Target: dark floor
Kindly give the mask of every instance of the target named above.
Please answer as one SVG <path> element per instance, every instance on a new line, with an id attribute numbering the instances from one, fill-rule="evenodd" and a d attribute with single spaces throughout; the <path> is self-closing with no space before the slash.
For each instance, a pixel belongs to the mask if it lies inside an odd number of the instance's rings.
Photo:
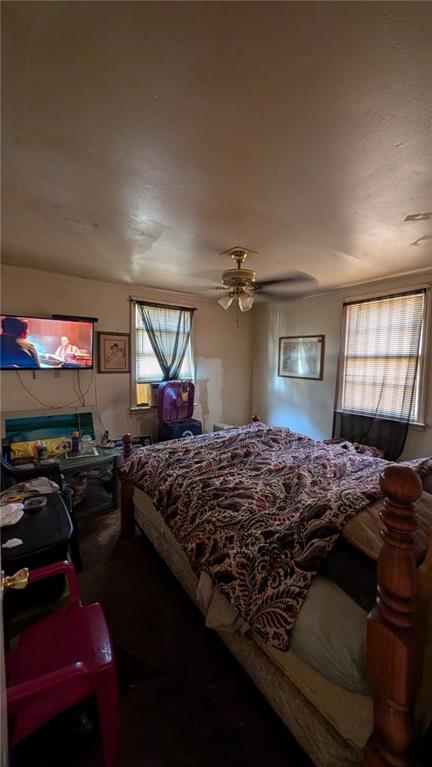
<path id="1" fill-rule="evenodd" d="M 118 767 L 277 767 L 312 767 L 312 763 L 299 747 L 214 632 L 205 628 L 202 617 L 150 544 L 142 537 L 131 540 L 118 539 L 119 523 L 117 512 L 86 519 L 81 524 L 80 537 L 84 568 L 80 581 L 84 601 L 99 601 L 103 604 L 115 645 L 120 685 L 121 730 Z M 13 767 L 95 767 L 100 764 L 95 711 L 90 703 L 86 709 L 64 715 L 16 749 Z"/>

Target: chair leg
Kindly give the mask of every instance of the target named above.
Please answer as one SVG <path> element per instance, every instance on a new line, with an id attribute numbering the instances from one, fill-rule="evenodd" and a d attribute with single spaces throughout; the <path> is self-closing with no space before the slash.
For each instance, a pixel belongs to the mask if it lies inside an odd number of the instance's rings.
<path id="1" fill-rule="evenodd" d="M 101 741 L 103 760 L 103 767 L 115 767 L 116 762 L 118 739 L 118 688 L 115 667 L 107 667 L 95 675 L 95 688 L 99 717 Z"/>

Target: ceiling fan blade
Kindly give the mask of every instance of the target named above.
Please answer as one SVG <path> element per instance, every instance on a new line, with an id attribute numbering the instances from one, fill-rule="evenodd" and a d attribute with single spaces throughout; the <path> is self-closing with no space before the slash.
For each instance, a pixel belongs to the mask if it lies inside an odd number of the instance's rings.
<path id="1" fill-rule="evenodd" d="M 294 272 L 287 276 L 271 278 L 267 280 L 260 280 L 254 284 L 255 290 L 261 291 L 262 289 L 270 287 L 274 285 L 307 283 L 316 283 L 316 279 L 309 274 L 301 272 Z"/>
<path id="2" fill-rule="evenodd" d="M 296 291 L 290 291 L 288 290 L 283 293 L 281 292 L 272 291 L 268 289 L 264 289 L 256 291 L 256 298 L 266 298 L 277 300 L 281 300 L 292 297 L 296 297 L 303 294 Z"/>
<path id="3" fill-rule="evenodd" d="M 283 292 L 269 289 L 264 289 L 255 292 L 255 300 L 261 303 L 276 302 L 282 302 L 291 299 L 297 299 L 308 295 L 308 290 L 291 290 L 287 289 Z"/>

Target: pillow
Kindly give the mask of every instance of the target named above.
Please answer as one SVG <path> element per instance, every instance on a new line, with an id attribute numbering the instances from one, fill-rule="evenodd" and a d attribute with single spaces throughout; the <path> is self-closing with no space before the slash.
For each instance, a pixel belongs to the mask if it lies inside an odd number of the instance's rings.
<path id="1" fill-rule="evenodd" d="M 371 691 L 366 674 L 366 640 L 367 622 L 365 612 L 361 609 L 332 582 L 318 574 L 314 579 L 309 589 L 291 634 L 291 650 L 287 653 L 279 653 L 286 656 L 294 652 L 307 664 L 332 683 L 344 689 L 363 695 L 370 695 Z"/>
<path id="2" fill-rule="evenodd" d="M 372 559 L 377 560 L 381 551 L 382 539 L 380 534 L 383 524 L 378 513 L 384 509 L 382 497 L 361 511 L 345 525 L 342 535 L 353 546 L 363 552 Z M 413 534 L 415 545 L 415 554 L 417 561 L 423 561 L 428 548 L 428 540 L 429 532 L 432 527 L 432 494 L 424 492 L 416 502 L 416 512 L 417 528 Z"/>

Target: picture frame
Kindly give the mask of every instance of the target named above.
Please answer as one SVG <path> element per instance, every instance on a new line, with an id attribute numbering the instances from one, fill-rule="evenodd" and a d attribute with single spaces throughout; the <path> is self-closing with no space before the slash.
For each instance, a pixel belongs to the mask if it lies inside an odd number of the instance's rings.
<path id="1" fill-rule="evenodd" d="M 322 380 L 324 372 L 325 335 L 303 335 L 301 336 L 287 336 L 279 338 L 278 372 L 278 376 L 292 378 L 315 380 Z"/>
<path id="2" fill-rule="evenodd" d="M 98 331 L 97 334 L 98 358 L 98 373 L 130 373 L 130 334 L 124 333 Z"/>

